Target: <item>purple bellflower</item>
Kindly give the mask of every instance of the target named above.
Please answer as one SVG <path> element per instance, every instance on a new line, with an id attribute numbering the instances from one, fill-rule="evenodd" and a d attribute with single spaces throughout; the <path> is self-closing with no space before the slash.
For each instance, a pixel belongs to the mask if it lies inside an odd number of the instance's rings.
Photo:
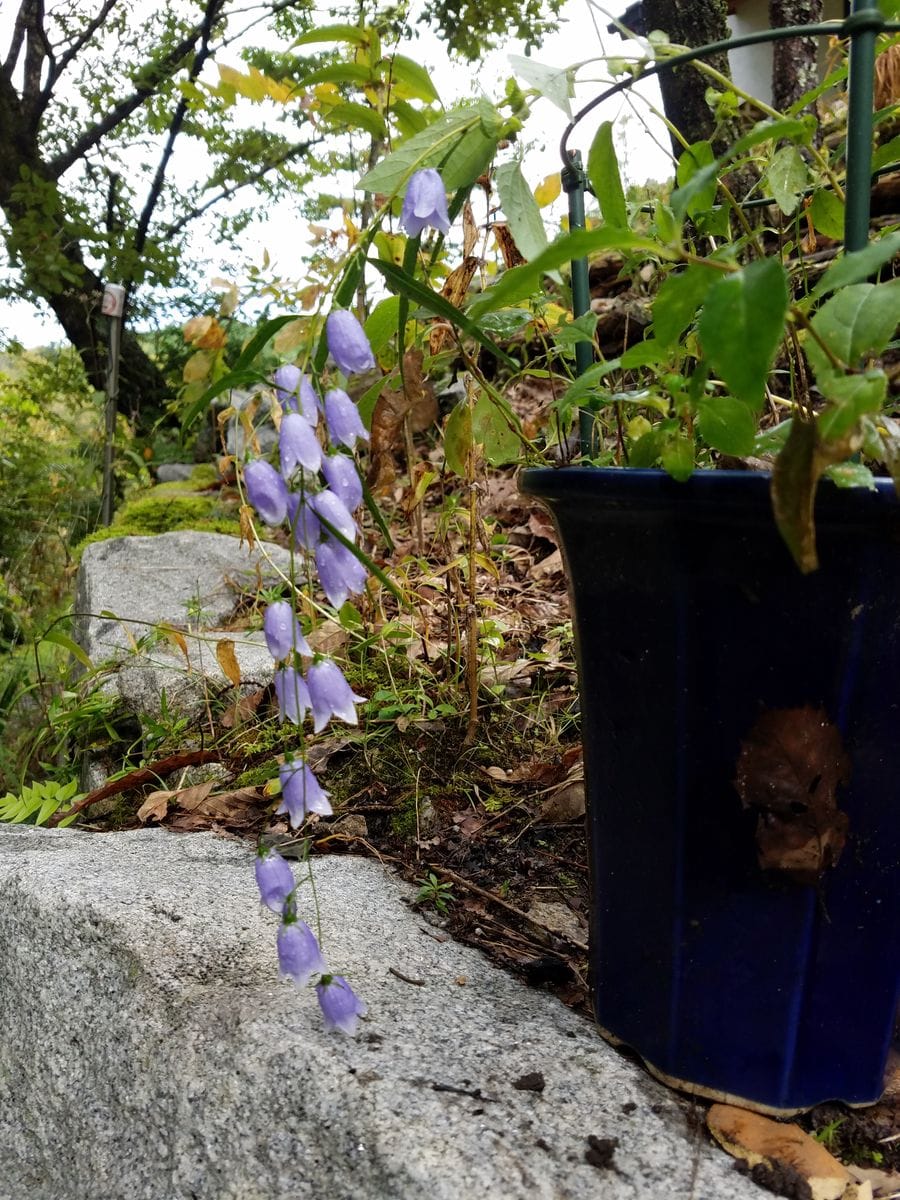
<path id="1" fill-rule="evenodd" d="M 304 637 L 292 605 L 287 601 L 277 601 L 267 606 L 264 618 L 263 627 L 267 646 L 273 658 L 277 660 L 287 659 L 293 652 L 312 658 L 312 651 Z"/>
<path id="2" fill-rule="evenodd" d="M 359 474 L 353 459 L 341 452 L 330 455 L 324 455 L 321 464 L 321 471 L 329 487 L 351 513 L 362 504 L 363 490 Z"/>
<path id="3" fill-rule="evenodd" d="M 282 418 L 279 436 L 279 446 L 282 476 L 287 480 L 292 476 L 298 465 L 311 472 L 317 472 L 320 468 L 322 456 L 321 448 L 312 425 L 304 417 L 297 413 L 288 413 Z"/>
<path id="4" fill-rule="evenodd" d="M 288 493 L 288 511 L 289 523 L 293 532 L 294 542 L 297 547 L 313 553 L 323 534 L 323 530 L 311 504 L 311 496 L 307 495 L 302 496 L 292 493 Z"/>
<path id="5" fill-rule="evenodd" d="M 369 434 L 362 423 L 357 406 L 346 392 L 340 389 L 333 389 L 326 393 L 324 399 L 324 411 L 329 434 L 334 443 L 344 445 L 352 450 L 358 440 L 369 441 Z"/>
<path id="6" fill-rule="evenodd" d="M 367 1013 L 366 1004 L 357 997 L 344 977 L 337 975 L 325 975 L 316 986 L 317 997 L 321 1009 L 326 1030 L 339 1030 L 351 1036 L 356 1033 L 359 1017 Z"/>
<path id="7" fill-rule="evenodd" d="M 307 377 L 295 365 L 287 364 L 274 371 L 273 380 L 277 396 L 284 409 L 290 412 L 299 412 L 313 427 L 318 423 L 319 407 L 315 393 Z"/>
<path id="8" fill-rule="evenodd" d="M 311 498 L 310 503 L 317 516 L 330 525 L 351 542 L 355 542 L 358 529 L 352 515 L 344 504 L 335 493 L 327 489 L 324 489 Z M 323 532 L 328 536 L 328 531 L 323 527 Z"/>
<path id="9" fill-rule="evenodd" d="M 335 310 L 326 318 L 326 340 L 331 354 L 340 371 L 346 376 L 364 371 L 375 366 L 375 359 L 368 339 L 356 316 L 350 310 Z"/>
<path id="10" fill-rule="evenodd" d="M 414 173 L 409 180 L 403 202 L 400 219 L 400 223 L 409 236 L 413 237 L 421 233 L 424 228 L 429 226 L 444 234 L 448 232 L 450 226 L 445 189 L 439 173 L 435 168 L 425 168 Z"/>
<path id="11" fill-rule="evenodd" d="M 367 573 L 365 567 L 349 549 L 332 540 L 318 544 L 315 552 L 316 566 L 320 584 L 331 605 L 340 610 L 350 594 L 360 594 L 365 588 Z"/>
<path id="12" fill-rule="evenodd" d="M 281 721 L 287 720 L 298 725 L 302 724 L 306 713 L 311 706 L 311 700 L 307 686 L 301 674 L 293 667 L 287 667 L 276 671 L 274 677 L 274 686 L 279 708 L 279 717 Z"/>
<path id="13" fill-rule="evenodd" d="M 264 523 L 270 526 L 281 525 L 287 514 L 288 494 L 285 482 L 279 473 L 266 460 L 258 459 L 245 464 L 243 471 L 244 483 L 248 498 Z"/>
<path id="14" fill-rule="evenodd" d="M 277 936 L 277 948 L 281 975 L 292 979 L 297 986 L 306 987 L 313 975 L 327 973 L 328 967 L 312 929 L 304 922 L 295 918 L 285 920 L 280 926 Z"/>
<path id="15" fill-rule="evenodd" d="M 355 702 L 365 702 L 365 697 L 356 695 L 351 689 L 339 667 L 329 659 L 322 659 L 309 667 L 306 677 L 314 721 L 314 732 L 318 733 L 326 726 L 332 715 L 351 725 L 356 725 L 358 721 Z"/>
<path id="16" fill-rule="evenodd" d="M 310 813 L 316 813 L 324 816 L 331 815 L 333 811 L 329 801 L 329 794 L 321 786 L 313 771 L 302 758 L 291 758 L 278 768 L 282 787 L 282 802 L 276 812 L 278 814 L 288 813 L 292 828 L 298 828 Z"/>
<path id="17" fill-rule="evenodd" d="M 273 912 L 281 914 L 289 897 L 294 891 L 296 885 L 291 867 L 286 860 L 273 849 L 259 846 L 255 863 L 255 875 L 262 903 Z"/>

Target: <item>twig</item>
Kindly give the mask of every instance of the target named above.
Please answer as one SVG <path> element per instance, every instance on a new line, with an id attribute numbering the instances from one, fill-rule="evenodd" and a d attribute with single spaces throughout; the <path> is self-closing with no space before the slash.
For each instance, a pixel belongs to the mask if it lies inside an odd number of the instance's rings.
<path id="1" fill-rule="evenodd" d="M 494 893 L 480 887 L 451 871 L 436 864 L 428 864 L 429 869 L 462 887 L 503 908 L 533 926 L 538 928 L 559 938 L 580 951 L 588 953 L 588 945 L 559 931 L 552 929 L 544 923 L 534 918 L 524 911 L 509 903 Z"/>
<path id="2" fill-rule="evenodd" d="M 498 1098 L 486 1095 L 478 1088 L 467 1089 L 448 1084 L 444 1084 L 437 1082 L 432 1082 L 432 1090 L 439 1092 L 444 1092 L 473 1098 L 485 1102 L 498 1102 Z"/>
<path id="3" fill-rule="evenodd" d="M 182 768 L 212 762 L 221 762 L 223 757 L 221 752 L 216 750 L 196 750 L 170 756 L 146 767 L 136 769 L 118 779 L 111 781 L 92 791 L 67 810 L 55 813 L 47 822 L 48 827 L 56 826 L 59 822 L 75 813 L 79 812 L 108 797 L 154 782 L 160 777 L 170 774 Z"/>
<path id="4" fill-rule="evenodd" d="M 413 978 L 404 974 L 394 967 L 390 966 L 388 969 L 391 974 L 403 981 L 416 986 L 425 986 L 425 980 Z"/>

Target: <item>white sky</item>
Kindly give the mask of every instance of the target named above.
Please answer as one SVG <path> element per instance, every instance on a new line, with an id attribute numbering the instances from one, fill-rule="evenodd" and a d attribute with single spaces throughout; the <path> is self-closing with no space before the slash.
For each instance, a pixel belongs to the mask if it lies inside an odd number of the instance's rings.
<path id="1" fill-rule="evenodd" d="M 426 30 L 414 43 L 395 47 L 426 66 L 446 107 L 478 91 L 497 101 L 502 95 L 505 81 L 512 72 L 506 56 L 524 53 L 524 46 L 515 42 L 491 54 L 481 68 L 451 62 L 442 44 Z M 604 30 L 612 17 L 590 0 L 568 0 L 560 16 L 559 27 L 532 56 L 538 63 L 565 68 L 605 54 L 631 53 L 624 43 Z M 617 119 L 617 138 L 623 173 L 630 182 L 642 182 L 649 178 L 665 178 L 669 173 L 668 158 L 623 101 L 617 98 L 601 112 L 586 120 L 584 135 L 579 129 L 570 144 L 586 152 L 599 120 Z M 286 203 L 268 211 L 265 220 L 255 223 L 242 237 L 244 258 L 267 249 L 275 266 L 288 278 L 300 276 L 305 230 Z M 531 187 L 559 168 L 558 142 L 566 122 L 563 112 L 547 100 L 539 100 L 524 131 L 526 150 L 522 168 Z M 60 340 L 61 331 L 51 313 L 44 314 L 25 302 L 11 302 L 4 313 L 0 329 L 30 346 Z M 606 76 L 602 63 L 581 67 L 573 107 L 575 111 L 600 89 Z M 259 119 L 260 109 L 247 104 L 247 124 Z M 559 201 L 549 215 L 550 222 L 556 222 L 563 205 Z M 228 273 L 228 263 L 224 262 L 211 275 Z M 12 15 L 0 16 L 0 34 Z M 239 67 L 238 54 L 222 60 Z M 332 20 L 324 4 L 321 24 Z M 210 81 L 218 77 L 211 70 Z M 647 109 L 638 102 L 641 113 Z"/>

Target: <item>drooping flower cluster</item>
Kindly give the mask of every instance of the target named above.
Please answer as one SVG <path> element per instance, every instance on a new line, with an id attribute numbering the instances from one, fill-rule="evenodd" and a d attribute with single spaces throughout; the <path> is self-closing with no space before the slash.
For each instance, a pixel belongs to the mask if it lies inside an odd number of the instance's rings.
<path id="1" fill-rule="evenodd" d="M 358 440 L 369 439 L 355 404 L 345 390 L 332 389 L 321 403 L 308 379 L 293 365 L 277 369 L 273 381 L 283 412 L 279 433 L 279 470 L 263 458 L 247 463 L 242 471 L 246 493 L 261 520 L 272 527 L 288 522 L 294 548 L 312 558 L 324 593 L 335 608 L 365 589 L 367 571 L 354 550 L 359 531 L 353 513 L 362 502 L 363 490 L 355 461 L 348 454 L 328 448 L 327 442 L 353 450 Z M 263 626 L 267 647 L 275 662 L 274 686 L 280 719 L 298 726 L 298 736 L 308 713 L 318 734 L 334 716 L 349 724 L 357 724 L 356 704 L 365 699 L 353 692 L 337 663 L 314 653 L 306 640 L 292 602 L 281 599 L 267 606 Z M 326 1027 L 352 1034 L 365 1008 L 343 976 L 331 974 L 313 930 L 296 915 L 296 883 L 289 863 L 274 850 L 261 847 L 256 860 L 256 879 L 263 905 L 281 916 L 276 942 L 281 974 L 303 987 L 317 976 L 316 991 Z M 329 797 L 309 765 L 301 746 L 278 767 L 282 798 L 277 813 L 287 815 L 292 828 L 298 829 L 311 814 L 326 816 L 332 813 Z M 351 312 L 337 311 L 326 322 L 327 345 L 338 368 L 347 376 L 376 364 L 363 328 Z M 327 436 L 319 428 L 322 413 Z"/>

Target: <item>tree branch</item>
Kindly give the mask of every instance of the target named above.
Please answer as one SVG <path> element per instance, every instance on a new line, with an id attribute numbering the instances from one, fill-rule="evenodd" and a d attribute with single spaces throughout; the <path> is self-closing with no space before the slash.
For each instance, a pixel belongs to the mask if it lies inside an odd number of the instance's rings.
<path id="1" fill-rule="evenodd" d="M 40 96 L 37 111 L 42 112 L 51 98 L 53 89 L 64 72 L 106 20 L 106 19 L 119 0 L 104 0 L 99 12 L 70 44 L 63 54 L 55 62 Z"/>
<path id="2" fill-rule="evenodd" d="M 163 230 L 163 236 L 168 239 L 177 235 L 190 223 L 218 204 L 228 199 L 243 188 L 258 183 L 270 171 L 304 153 L 324 139 L 317 138 L 288 148 L 283 155 L 264 165 L 245 179 L 222 189 L 219 193 L 203 204 L 192 209 Z"/>

